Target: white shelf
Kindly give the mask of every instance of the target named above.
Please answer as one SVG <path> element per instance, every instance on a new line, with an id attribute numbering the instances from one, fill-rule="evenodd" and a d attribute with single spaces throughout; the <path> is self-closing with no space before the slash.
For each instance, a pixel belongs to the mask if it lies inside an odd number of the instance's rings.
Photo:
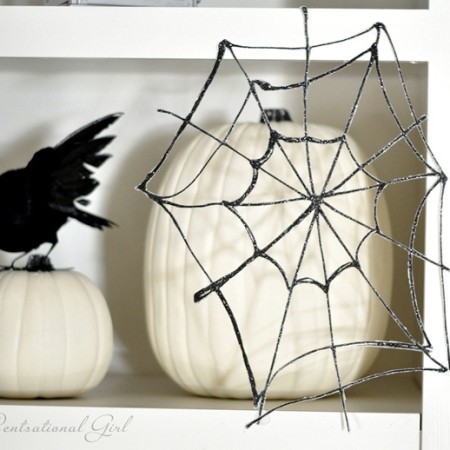
<path id="1" fill-rule="evenodd" d="M 303 46 L 303 19 L 300 10 L 288 8 L 269 9 L 259 8 L 150 8 L 90 7 L 41 7 L 2 6 L 0 17 L 0 57 L 33 58 L 121 58 L 202 59 L 215 58 L 218 43 L 224 39 L 244 45 Z M 406 48 L 401 57 L 406 60 L 426 61 L 430 51 L 428 36 L 436 25 L 435 14 L 429 11 L 411 10 L 350 10 L 346 9 L 326 10 L 310 10 L 310 26 L 311 42 L 318 43 L 336 39 L 336 30 L 340 28 L 343 37 L 355 34 L 379 21 L 383 22 L 391 30 L 402 30 L 394 36 L 399 48 Z M 264 59 L 282 59 L 299 58 L 296 54 L 287 52 L 265 51 Z M 333 48 L 325 48 L 317 55 L 317 59 L 336 59 L 336 53 Z M 339 58 L 346 58 L 354 54 L 355 47 L 349 45 Z M 257 52 L 242 53 L 247 58 L 257 59 L 262 55 Z M 345 30 L 338 25 L 346 21 Z M 402 45 L 413 40 L 415 45 Z M 314 38 L 320 31 L 320 38 Z M 387 59 L 393 58 L 388 52 Z"/>
<path id="2" fill-rule="evenodd" d="M 251 400 L 240 400 L 200 397 L 186 392 L 165 376 L 159 375 L 108 374 L 99 386 L 77 398 L 65 399 L 33 399 L 27 400 L 1 399 L 0 403 L 4 405 L 20 404 L 26 406 L 64 406 L 97 407 L 153 408 L 225 410 L 252 410 Z M 347 391 L 348 408 L 351 413 L 387 413 L 420 414 L 421 408 L 420 387 L 414 376 L 410 374 L 406 376 L 397 376 L 391 377 L 386 380 L 381 379 L 377 382 L 366 383 Z M 313 402 L 301 403 L 286 408 L 292 411 L 302 411 L 336 413 L 340 414 L 342 409 L 338 395 Z M 270 409 L 281 402 L 273 400 L 268 402 L 266 409 Z"/>
<path id="3" fill-rule="evenodd" d="M 348 407 L 351 432 L 344 430 L 339 399 L 336 397 L 290 407 L 289 412 L 280 411 L 270 415 L 265 424 L 245 430 L 245 425 L 256 417 L 249 400 L 226 400 L 197 397 L 184 392 L 165 377 L 131 376 L 109 375 L 97 388 L 78 399 L 32 400 L 2 400 L 0 411 L 0 439 L 11 448 L 25 449 L 24 444 L 32 444 L 33 449 L 39 448 L 40 441 L 46 450 L 59 448 L 99 448 L 118 449 L 123 448 L 126 433 L 126 447 L 136 449 L 170 449 L 197 450 L 201 448 L 214 450 L 235 448 L 244 449 L 282 448 L 286 450 L 302 447 L 318 450 L 331 448 L 377 450 L 419 450 L 420 416 L 420 391 L 412 376 L 404 378 L 392 378 L 388 383 L 364 385 L 348 392 Z M 60 432 L 48 433 L 7 433 L 3 431 L 6 426 L 17 426 L 26 420 L 29 425 L 38 426 L 47 421 L 55 427 L 78 427 L 85 417 L 89 417 L 81 432 L 65 433 Z M 107 417 L 121 428 L 128 422 L 125 433 L 113 433 L 108 439 L 102 438 L 92 447 L 84 441 L 84 436 L 97 424 L 105 423 L 102 417 Z M 275 405 L 271 401 L 268 407 Z"/>

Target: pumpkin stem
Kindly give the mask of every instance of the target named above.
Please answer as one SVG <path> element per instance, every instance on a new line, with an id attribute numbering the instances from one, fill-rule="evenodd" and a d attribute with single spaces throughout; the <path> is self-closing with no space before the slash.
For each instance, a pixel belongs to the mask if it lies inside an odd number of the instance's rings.
<path id="1" fill-rule="evenodd" d="M 48 255 L 32 254 L 27 261 L 26 270 L 32 272 L 42 271 L 47 272 L 55 270 L 52 264 Z"/>
<path id="2" fill-rule="evenodd" d="M 286 109 L 280 108 L 272 108 L 270 109 L 264 109 L 264 111 L 261 115 L 260 122 L 265 123 L 264 116 L 270 121 L 268 122 L 273 122 L 292 121 L 292 120 L 289 113 Z"/>

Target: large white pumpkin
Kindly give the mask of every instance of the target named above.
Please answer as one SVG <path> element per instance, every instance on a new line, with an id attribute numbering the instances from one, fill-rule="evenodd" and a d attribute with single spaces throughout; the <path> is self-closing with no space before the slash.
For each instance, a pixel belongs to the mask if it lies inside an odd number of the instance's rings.
<path id="1" fill-rule="evenodd" d="M 42 397 L 46 398 L 75 396 L 96 386 L 103 378 L 110 364 L 112 353 L 112 323 L 107 305 L 101 292 L 92 282 L 83 275 L 75 271 L 61 270 L 29 272 L 25 270 L 8 270 L 0 273 L 0 397 L 29 398 Z"/>
<path id="2" fill-rule="evenodd" d="M 303 221 L 291 228 L 269 251 L 272 262 L 265 258 L 251 258 L 254 249 L 241 220 L 224 206 L 191 209 L 166 206 L 176 218 L 190 246 L 210 276 L 210 281 L 199 268 L 168 214 L 157 204 L 151 209 L 146 248 L 145 278 L 147 321 L 149 335 L 156 357 L 169 376 L 185 389 L 201 395 L 239 398 L 251 397 L 248 376 L 231 322 L 218 296 L 213 292 L 197 303 L 193 299 L 194 294 L 247 262 L 221 289 L 236 318 L 259 392 L 267 380 L 286 304 L 290 301 L 273 373 L 300 355 L 305 355 L 280 371 L 271 383 L 267 392 L 268 398 L 293 398 L 334 389 L 338 385 L 333 353 L 329 348 L 333 338 L 341 383 L 349 383 L 366 372 L 377 356 L 377 349 L 365 346 L 345 344 L 384 338 L 389 315 L 378 296 L 389 303 L 392 280 L 393 258 L 391 247 L 380 238 L 373 235 L 361 244 L 370 228 L 379 220 L 385 233 L 389 234 L 389 223 L 386 205 L 381 196 L 377 203 L 377 220 L 374 216 L 375 189 L 357 190 L 375 183 L 372 178 L 358 170 L 354 158 L 361 163 L 365 159 L 356 143 L 347 138 L 353 157 L 344 145 L 332 171 L 339 143 L 309 143 L 309 163 L 304 144 L 281 143 L 291 165 L 277 146 L 246 200 L 247 204 L 267 202 L 263 207 L 238 206 L 241 217 L 252 229 L 258 248 L 264 248 L 307 211 Z M 202 134 L 167 164 L 156 191 L 164 195 L 172 195 L 171 201 L 188 205 L 238 199 L 252 182 L 252 164 L 244 162 L 261 158 L 268 148 L 269 134 L 265 125 L 253 123 L 237 124 L 227 139 L 228 146 L 221 146 L 213 139 Z M 342 133 L 330 127 L 309 125 L 309 135 L 320 140 L 332 140 Z M 271 125 L 283 136 L 301 136 L 304 130 L 299 124 L 283 121 Z M 286 281 L 273 262 L 283 267 L 287 279 L 299 281 L 290 299 L 287 294 Z M 229 131 L 229 124 L 209 131 L 222 140 Z M 357 251 L 363 275 L 356 267 L 345 266 Z M 291 201 L 300 192 L 311 192 L 303 201 Z M 270 205 L 273 198 L 287 201 Z M 331 228 L 318 210 L 325 212 Z M 207 160 L 209 165 L 200 174 L 200 169 Z M 278 180 L 290 180 L 288 188 Z M 313 220 L 315 213 L 320 219 L 320 226 Z M 329 335 L 331 319 L 333 336 Z"/>

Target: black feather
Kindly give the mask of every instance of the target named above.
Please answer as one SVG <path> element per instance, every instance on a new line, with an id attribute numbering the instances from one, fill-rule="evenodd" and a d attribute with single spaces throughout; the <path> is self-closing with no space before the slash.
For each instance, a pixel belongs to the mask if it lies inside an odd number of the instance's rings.
<path id="1" fill-rule="evenodd" d="M 35 153 L 26 167 L 6 172 L 0 175 L 0 249 L 11 252 L 29 252 L 44 243 L 50 243 L 54 245 L 58 242 L 57 233 L 70 217 L 97 229 L 112 226 L 113 222 L 77 208 L 77 204 L 86 205 L 90 202 L 83 197 L 88 195 L 98 186 L 98 182 L 92 177 L 93 172 L 92 168 L 99 168 L 111 155 L 99 153 L 115 138 L 113 136 L 97 137 L 97 135 L 119 118 L 121 113 L 109 115 L 90 123 L 76 131 L 54 147 L 43 148 Z"/>

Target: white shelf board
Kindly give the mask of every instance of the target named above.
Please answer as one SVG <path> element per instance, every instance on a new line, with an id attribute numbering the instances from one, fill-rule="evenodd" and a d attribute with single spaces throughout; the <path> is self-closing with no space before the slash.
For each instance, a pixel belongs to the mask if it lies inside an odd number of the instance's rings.
<path id="1" fill-rule="evenodd" d="M 219 42 L 224 39 L 243 45 L 304 46 L 303 17 L 298 8 L 178 8 L 84 7 L 3 6 L 0 10 L 0 57 L 39 58 L 133 58 L 206 59 L 215 58 Z M 316 44 L 343 38 L 361 32 L 377 22 L 383 22 L 392 33 L 397 47 L 405 50 L 400 55 L 403 60 L 424 61 L 429 55 L 429 34 L 439 27 L 439 15 L 431 11 L 413 10 L 380 10 L 318 9 L 309 11 L 311 44 Z M 347 59 L 360 50 L 356 42 L 337 53 L 335 47 L 324 48 L 316 58 L 325 60 Z M 300 57 L 297 53 L 265 50 L 263 59 L 291 59 Z M 259 59 L 262 55 L 255 51 L 239 53 L 246 58 Z M 392 59 L 391 53 L 387 51 L 386 60 Z"/>
<path id="2" fill-rule="evenodd" d="M 243 410 L 252 408 L 251 399 L 234 400 L 203 397 L 197 396 L 184 391 L 164 375 L 108 374 L 99 386 L 77 398 L 63 399 L 27 399 L 21 400 L 0 398 L 0 405 L 47 406 L 125 407 L 134 408 L 169 408 Z M 405 376 L 394 376 L 362 384 L 347 391 L 348 410 L 355 413 L 397 413 L 416 414 L 421 412 L 420 387 L 414 376 L 410 374 Z M 288 407 L 290 411 L 299 410 L 321 412 L 341 412 L 341 404 L 337 395 L 317 401 L 298 404 Z M 280 402 L 273 400 L 268 402 L 267 410 Z"/>
<path id="3" fill-rule="evenodd" d="M 418 450 L 420 439 L 420 392 L 412 377 L 393 378 L 379 386 L 364 385 L 348 393 L 348 407 L 351 432 L 344 430 L 339 398 L 331 398 L 292 407 L 288 411 L 282 410 L 270 415 L 262 425 L 246 429 L 245 425 L 256 417 L 250 400 L 226 400 L 198 397 L 185 393 L 163 376 L 109 375 L 97 388 L 77 399 L 31 400 L 0 400 L 0 441 L 8 448 L 21 448 L 46 449 L 69 448 L 120 449 L 125 447 L 136 449 L 226 449 L 265 449 L 282 448 L 286 450 L 302 447 L 316 450 L 334 448 L 377 450 Z M 17 430 L 13 432 L 4 431 L 6 427 L 18 427 L 25 422 L 30 426 L 40 427 L 46 422 L 54 426 L 55 432 Z M 106 423 L 115 424 L 117 430 L 108 437 L 100 437 L 95 444 L 86 442 L 86 436 L 95 437 L 94 431 L 101 433 Z M 58 432 L 58 428 L 73 427 L 73 432 Z"/>

